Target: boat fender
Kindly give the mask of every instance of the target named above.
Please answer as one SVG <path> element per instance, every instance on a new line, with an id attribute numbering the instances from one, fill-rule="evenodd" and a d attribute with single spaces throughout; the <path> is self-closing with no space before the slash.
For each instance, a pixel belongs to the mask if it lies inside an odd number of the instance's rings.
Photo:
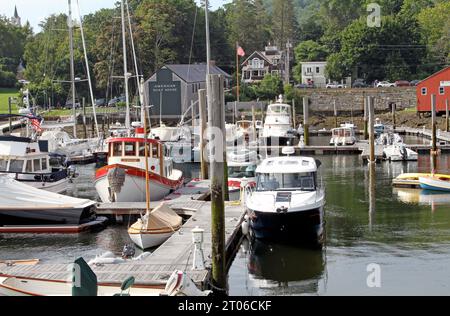
<path id="1" fill-rule="evenodd" d="M 241 225 L 242 234 L 245 236 L 247 236 L 249 232 L 249 216 L 246 214 L 244 217 L 244 219 Z"/>

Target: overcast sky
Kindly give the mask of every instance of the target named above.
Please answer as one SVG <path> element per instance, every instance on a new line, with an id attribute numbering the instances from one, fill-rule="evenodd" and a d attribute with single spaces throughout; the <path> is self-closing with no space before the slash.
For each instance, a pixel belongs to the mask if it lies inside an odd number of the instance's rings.
<path id="1" fill-rule="evenodd" d="M 31 24 L 35 32 L 39 31 L 38 24 L 50 15 L 56 13 L 67 13 L 67 0 L 0 0 L 0 15 L 4 15 L 8 17 L 12 17 L 14 12 L 14 6 L 17 6 L 18 13 L 24 23 L 28 20 Z M 117 0 L 78 0 L 79 2 L 81 13 L 84 15 L 98 10 L 102 8 L 112 8 Z M 214 9 L 230 1 L 231 0 L 210 0 L 210 6 Z M 72 0 L 74 15 L 78 15 L 76 7 L 76 0 Z M 195 1 L 199 2 L 201 1 L 197 0 Z"/>

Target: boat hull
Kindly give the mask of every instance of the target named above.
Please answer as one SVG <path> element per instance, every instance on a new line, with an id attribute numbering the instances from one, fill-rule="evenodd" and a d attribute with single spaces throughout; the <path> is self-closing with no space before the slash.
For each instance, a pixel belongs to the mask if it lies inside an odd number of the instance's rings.
<path id="1" fill-rule="evenodd" d="M 97 170 L 96 176 L 95 187 L 101 200 L 106 203 L 113 202 L 146 202 L 146 196 L 145 181 L 146 183 L 145 171 L 134 167 L 115 165 L 117 166 L 107 166 Z M 151 201 L 157 201 L 161 200 L 171 192 L 179 188 L 183 182 L 181 174 L 179 178 L 175 180 L 170 180 L 166 178 L 163 178 L 149 171 L 149 188 Z M 123 168 L 125 171 L 125 180 L 119 192 L 114 193 L 114 199 L 111 199 L 110 192 L 110 186 L 107 175 L 108 170 L 113 168 Z"/>
<path id="2" fill-rule="evenodd" d="M 420 186 L 422 189 L 429 190 L 439 191 L 450 192 L 450 182 L 432 178 L 430 177 L 420 177 L 419 180 Z"/>
<path id="3" fill-rule="evenodd" d="M 66 192 L 68 188 L 69 180 L 68 178 L 65 178 L 58 181 L 52 182 L 40 182 L 35 181 L 29 182 L 22 182 L 24 183 L 32 186 L 36 188 L 44 190 L 55 193 L 62 193 Z"/>
<path id="4" fill-rule="evenodd" d="M 42 210 L 30 209 L 0 209 L 0 225 L 51 225 L 55 224 L 76 225 L 85 223 L 93 219 L 94 211 L 94 206 L 92 205 L 82 208 L 72 208 L 68 209 L 60 208 Z"/>
<path id="5" fill-rule="evenodd" d="M 254 235 L 258 239 L 293 244 L 307 244 L 320 247 L 323 242 L 324 238 L 323 207 L 308 210 L 282 213 L 270 212 L 250 211 L 250 226 Z"/>
<path id="6" fill-rule="evenodd" d="M 140 248 L 144 250 L 147 249 L 156 247 L 162 244 L 169 238 L 173 235 L 174 231 L 170 231 L 172 232 L 160 233 L 129 233 L 130 239 Z"/>

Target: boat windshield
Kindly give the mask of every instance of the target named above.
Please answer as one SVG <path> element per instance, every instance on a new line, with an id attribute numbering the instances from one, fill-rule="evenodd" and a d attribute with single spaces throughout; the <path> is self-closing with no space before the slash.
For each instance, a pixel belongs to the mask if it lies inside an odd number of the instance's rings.
<path id="1" fill-rule="evenodd" d="M 251 122 L 249 121 L 239 121 L 238 123 L 237 121 L 237 125 L 239 128 L 246 129 L 247 129 L 251 127 Z"/>
<path id="2" fill-rule="evenodd" d="M 251 178 L 255 177 L 255 173 L 256 167 L 255 165 L 250 165 L 248 166 L 229 166 L 228 169 L 228 177 L 231 178 L 242 178 L 246 177 L 247 178 Z"/>
<path id="3" fill-rule="evenodd" d="M 2 159 L 0 159 L 0 171 L 7 171 L 8 160 Z"/>
<path id="4" fill-rule="evenodd" d="M 285 105 L 272 105 L 270 106 L 269 107 L 268 112 L 276 114 L 289 114 L 289 106 Z"/>
<path id="5" fill-rule="evenodd" d="M 315 180 L 315 172 L 309 172 L 307 173 L 262 173 L 257 175 L 257 185 L 256 190 L 259 191 L 295 190 L 306 191 L 313 191 L 316 189 Z"/>

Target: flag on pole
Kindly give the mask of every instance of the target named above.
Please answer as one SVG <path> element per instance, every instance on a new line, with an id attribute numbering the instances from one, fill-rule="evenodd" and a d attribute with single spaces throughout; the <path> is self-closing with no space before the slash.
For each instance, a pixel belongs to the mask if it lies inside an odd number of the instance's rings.
<path id="1" fill-rule="evenodd" d="M 41 126 L 40 119 L 36 118 L 31 114 L 30 115 L 30 122 L 33 129 L 37 132 L 41 132 L 42 130 Z"/>
<path id="2" fill-rule="evenodd" d="M 237 45 L 237 55 L 242 57 L 245 56 L 245 52 L 241 46 Z"/>

